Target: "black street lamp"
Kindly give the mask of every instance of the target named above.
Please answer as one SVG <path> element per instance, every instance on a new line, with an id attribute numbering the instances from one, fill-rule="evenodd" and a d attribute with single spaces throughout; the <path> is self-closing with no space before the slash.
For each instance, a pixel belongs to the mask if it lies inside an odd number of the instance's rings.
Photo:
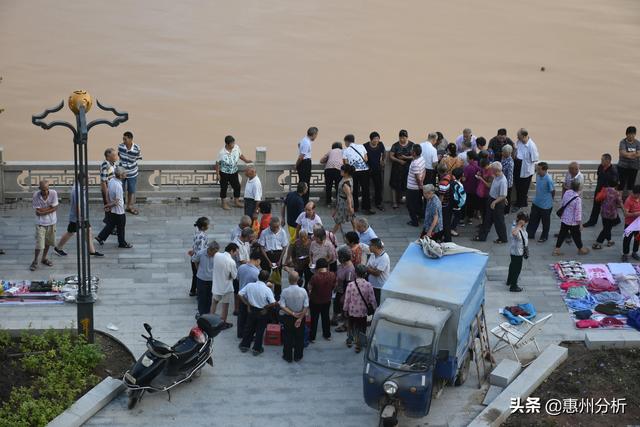
<path id="1" fill-rule="evenodd" d="M 75 179 L 73 188 L 78 206 L 78 230 L 76 235 L 78 280 L 77 311 L 78 333 L 84 335 L 88 342 L 94 343 L 94 330 L 93 305 L 95 298 L 92 292 L 89 247 L 89 232 L 88 228 L 89 220 L 88 191 L 88 166 L 87 143 L 89 130 L 96 125 L 105 124 L 114 127 L 128 120 L 128 113 L 118 111 L 112 107 L 103 105 L 96 99 L 97 106 L 102 110 L 114 113 L 116 117 L 111 121 L 104 119 L 97 119 L 87 123 L 86 113 L 92 108 L 92 98 L 85 90 L 79 90 L 72 93 L 68 101 L 68 106 L 75 115 L 76 119 L 76 127 L 65 121 L 54 121 L 46 124 L 43 120 L 50 114 L 60 111 L 64 105 L 64 101 L 38 115 L 32 115 L 32 123 L 47 130 L 57 126 L 62 126 L 71 130 L 73 134 Z"/>

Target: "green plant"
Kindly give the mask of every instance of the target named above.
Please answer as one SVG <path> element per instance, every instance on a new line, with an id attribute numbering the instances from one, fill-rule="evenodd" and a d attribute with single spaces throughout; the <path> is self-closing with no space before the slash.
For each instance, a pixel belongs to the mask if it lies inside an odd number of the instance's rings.
<path id="1" fill-rule="evenodd" d="M 8 332 L 4 330 L 0 330 L 0 351 L 2 351 L 5 347 L 9 347 L 12 341 L 11 336 Z"/>

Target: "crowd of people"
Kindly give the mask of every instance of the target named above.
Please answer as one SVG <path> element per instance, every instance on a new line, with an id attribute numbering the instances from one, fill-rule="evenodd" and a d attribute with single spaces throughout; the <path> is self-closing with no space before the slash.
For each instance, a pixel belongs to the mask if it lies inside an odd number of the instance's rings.
<path id="1" fill-rule="evenodd" d="M 471 241 L 484 242 L 495 228 L 495 245 L 509 244 L 511 260 L 506 283 L 513 292 L 523 291 L 517 282 L 531 242 L 545 243 L 549 238 L 556 188 L 545 161 L 540 161 L 538 148 L 526 129 L 518 129 L 514 142 L 502 128 L 489 141 L 466 128 L 450 143 L 441 132 L 430 132 L 425 142 L 413 143 L 404 129 L 387 152 L 378 132 L 371 132 L 367 143 L 359 144 L 351 133 L 332 145 L 319 161 L 324 165 L 325 202 L 331 209 L 331 219 L 319 217 L 315 201 L 309 200 L 312 150 L 320 130 L 312 126 L 299 143 L 296 164 L 298 187 L 284 196 L 279 216 L 273 215 L 271 202 L 264 200 L 261 182 L 252 163 L 242 153 L 233 136 L 227 136 L 214 166 L 219 178 L 222 209 L 233 209 L 226 192 L 231 185 L 233 205 L 245 211 L 224 247 L 206 237 L 211 223 L 205 216 L 196 221 L 191 257 L 192 279 L 189 295 L 197 296 L 198 315 L 219 310 L 226 329 L 233 327 L 228 312 L 236 316 L 240 351 L 261 355 L 264 330 L 271 321 L 284 326 L 284 359 L 289 361 L 302 359 L 307 317 L 309 321 L 307 339 L 313 344 L 320 322 L 324 339 L 331 340 L 333 332 L 346 332 L 346 345 L 361 351 L 360 337 L 366 327 L 366 317 L 380 302 L 380 291 L 389 274 L 390 262 L 382 241 L 365 218 L 383 210 L 384 167 L 390 167 L 391 208 L 395 210 L 406 203 L 409 227 L 422 227 L 418 235 L 446 243 L 459 236 L 460 227 L 478 227 Z M 623 222 L 628 232 L 622 241 L 622 260 L 640 260 L 640 230 L 631 225 L 640 214 L 640 185 L 635 184 L 640 163 L 640 142 L 636 138 L 636 128 L 631 125 L 618 146 L 618 166 L 608 152 L 601 156 L 592 208 L 587 223 L 582 222 L 584 176 L 577 161 L 568 164 L 556 213 L 561 222 L 552 254 L 561 256 L 561 247 L 572 240 L 581 256 L 590 252 L 582 240 L 582 228 L 596 226 L 602 217 L 602 228 L 591 248 L 597 250 L 615 245 L 612 229 Z M 117 235 L 119 248 L 132 248 L 125 238 L 126 214 L 138 215 L 134 202 L 141 150 L 127 131 L 117 149 L 106 149 L 100 171 L 105 226 L 89 246 L 91 256 L 104 256 L 92 245 L 95 240 L 101 247 L 111 234 Z M 55 243 L 58 194 L 44 180 L 32 197 L 37 219 L 35 256 L 30 268 L 35 271 L 41 264 L 50 266 L 49 249 L 63 257 L 65 244 L 78 229 L 78 192 L 73 190 L 67 232 Z M 239 161 L 246 162 L 243 200 L 239 176 Z M 535 174 L 535 193 L 529 210 L 528 192 Z M 507 217 L 513 213 L 511 231 L 507 230 Z"/>

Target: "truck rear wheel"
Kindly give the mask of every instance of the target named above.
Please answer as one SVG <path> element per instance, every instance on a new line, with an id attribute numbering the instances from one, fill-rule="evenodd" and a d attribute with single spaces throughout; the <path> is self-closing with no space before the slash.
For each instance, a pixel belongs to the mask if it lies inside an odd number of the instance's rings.
<path id="1" fill-rule="evenodd" d="M 457 377 L 456 377 L 454 385 L 456 386 L 460 386 L 464 384 L 468 378 L 470 369 L 471 355 L 471 349 L 466 354 L 462 365 Z"/>

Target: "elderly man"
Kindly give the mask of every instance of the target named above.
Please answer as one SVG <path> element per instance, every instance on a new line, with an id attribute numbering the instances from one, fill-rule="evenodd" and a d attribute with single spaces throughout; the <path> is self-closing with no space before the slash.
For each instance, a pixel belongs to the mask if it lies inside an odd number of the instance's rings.
<path id="1" fill-rule="evenodd" d="M 249 262 L 251 249 L 251 244 L 255 237 L 255 233 L 251 227 L 247 227 L 242 230 L 240 235 L 231 242 L 238 246 L 238 250 L 234 259 L 237 268 L 246 263 Z M 237 276 L 233 281 L 234 297 L 234 310 L 233 315 L 237 316 L 239 314 L 238 309 L 240 302 L 239 298 L 237 295 L 239 291 L 239 280 Z"/>
<path id="2" fill-rule="evenodd" d="M 100 180 L 101 192 L 104 206 L 109 203 L 108 194 L 108 183 L 115 175 L 116 163 L 118 159 L 118 151 L 112 148 L 107 148 L 104 153 L 105 160 L 101 163 L 100 170 Z M 103 223 L 107 224 L 108 211 L 105 211 Z"/>
<path id="3" fill-rule="evenodd" d="M 239 285 L 239 292 L 249 283 L 257 282 L 260 271 L 261 255 L 260 251 L 255 250 L 250 253 L 249 260 L 247 263 L 242 265 L 238 268 L 237 277 Z M 239 304 L 237 305 L 238 317 L 237 337 L 242 339 L 248 313 L 248 309 L 247 305 L 243 303 L 239 296 Z"/>
<path id="4" fill-rule="evenodd" d="M 431 183 L 423 186 L 423 193 L 426 203 L 424 224 L 422 234 L 436 240 L 441 240 L 443 233 L 443 220 L 442 207 L 440 199 L 435 193 L 435 187 Z"/>
<path id="5" fill-rule="evenodd" d="M 422 149 L 420 145 L 414 144 L 411 150 L 413 160 L 410 165 L 407 177 L 406 194 L 407 207 L 410 217 L 410 221 L 406 224 L 416 227 L 418 226 L 418 219 L 421 214 L 422 204 L 422 199 L 421 190 L 425 174 L 425 161 L 422 155 Z"/>
<path id="6" fill-rule="evenodd" d="M 364 145 L 355 143 L 355 138 L 353 134 L 349 134 L 344 137 L 344 142 L 346 147 L 343 151 L 343 160 L 344 164 L 349 164 L 355 168 L 355 172 L 353 176 L 353 202 L 355 212 L 358 212 L 360 204 L 359 196 L 362 196 L 362 209 L 365 214 L 372 215 L 376 213 L 371 210 L 370 191 L 370 169 L 368 163 L 368 155 Z"/>
<path id="7" fill-rule="evenodd" d="M 527 207 L 528 203 L 527 201 L 528 193 L 532 178 L 535 172 L 535 165 L 539 160 L 539 156 L 537 147 L 534 141 L 530 138 L 527 130 L 522 128 L 517 132 L 516 153 L 514 171 L 514 184 L 516 188 L 516 201 L 512 209 L 513 213 L 521 208 Z"/>
<path id="8" fill-rule="evenodd" d="M 307 292 L 298 285 L 299 275 L 292 269 L 288 269 L 288 276 L 289 286 L 283 290 L 279 301 L 281 318 L 284 324 L 283 345 L 283 359 L 290 363 L 293 361 L 299 362 L 303 357 L 304 341 L 304 320 L 309 308 L 309 298 Z"/>
<path id="9" fill-rule="evenodd" d="M 305 205 L 304 212 L 300 213 L 295 222 L 296 226 L 296 230 L 295 235 L 297 236 L 301 231 L 309 235 L 313 235 L 314 225 L 322 225 L 322 221 L 320 216 L 316 212 L 316 207 L 315 202 L 311 201 Z"/>
<path id="10" fill-rule="evenodd" d="M 572 188 L 572 182 L 578 182 L 581 191 L 583 187 L 584 183 L 584 176 L 580 170 L 578 162 L 574 161 L 569 163 L 568 170 L 565 174 L 565 176 L 563 184 L 562 195 L 568 190 Z"/>
<path id="11" fill-rule="evenodd" d="M 228 311 L 233 295 L 233 281 L 237 276 L 237 269 L 234 257 L 236 257 L 239 249 L 235 243 L 229 243 L 225 248 L 224 252 L 215 253 L 212 277 L 212 294 L 213 302 L 211 308 L 211 313 L 216 313 L 218 304 L 222 305 L 221 314 L 221 318 L 224 322 L 223 329 L 231 328 L 233 324 L 227 322 Z"/>
<path id="12" fill-rule="evenodd" d="M 457 137 L 455 141 L 456 147 L 459 152 L 462 148 L 464 143 L 470 141 L 472 150 L 476 150 L 476 136 L 472 132 L 471 128 L 466 128 L 462 130 L 462 134 Z"/>
<path id="13" fill-rule="evenodd" d="M 318 136 L 318 127 L 310 127 L 307 131 L 307 135 L 298 142 L 298 157 L 296 161 L 296 168 L 298 175 L 298 181 L 306 183 L 309 187 L 312 168 L 312 144 Z M 308 202 L 309 196 L 307 192 L 303 196 L 305 203 Z"/>
<path id="14" fill-rule="evenodd" d="M 361 243 L 368 245 L 370 244 L 371 240 L 378 237 L 375 232 L 369 224 L 366 218 L 360 217 L 356 219 L 356 230 L 358 233 Z"/>
<path id="15" fill-rule="evenodd" d="M 247 179 L 244 192 L 244 213 L 253 219 L 257 218 L 259 211 L 258 207 L 259 203 L 262 199 L 262 187 L 260 179 L 256 173 L 255 167 L 249 165 L 245 170 L 245 175 Z"/>
<path id="16" fill-rule="evenodd" d="M 243 337 L 239 347 L 240 351 L 244 353 L 248 351 L 251 344 L 253 342 L 252 352 L 254 356 L 258 356 L 264 352 L 263 345 L 263 337 L 269 317 L 269 312 L 271 308 L 278 305 L 275 299 L 273 292 L 265 282 L 269 279 L 270 273 L 265 270 L 259 272 L 258 281 L 248 284 L 240 290 L 239 295 L 243 303 L 247 305 L 249 311 L 246 325 L 243 332 Z"/>
<path id="17" fill-rule="evenodd" d="M 297 235 L 296 224 L 297 218 L 305 211 L 305 203 L 304 198 L 308 191 L 308 184 L 305 182 L 299 182 L 296 191 L 289 192 L 285 198 L 281 210 L 281 216 L 283 221 L 287 221 L 283 225 L 287 225 L 291 244 L 295 241 Z"/>
<path id="18" fill-rule="evenodd" d="M 508 239 L 505 222 L 505 215 L 504 210 L 507 196 L 508 186 L 507 180 L 502 171 L 502 164 L 497 161 L 491 164 L 494 176 L 489 192 L 489 202 L 486 209 L 485 220 L 481 227 L 480 234 L 473 239 L 476 241 L 486 241 L 488 234 L 494 224 L 498 238 L 494 243 L 499 244 L 506 243 Z"/>
<path id="19" fill-rule="evenodd" d="M 230 241 L 234 241 L 239 238 L 243 230 L 248 227 L 250 228 L 252 225 L 252 219 L 251 217 L 247 215 L 243 215 L 240 220 L 239 224 L 231 230 L 230 235 Z"/>
<path id="20" fill-rule="evenodd" d="M 382 288 L 390 274 L 390 259 L 384 248 L 384 244 L 379 238 L 371 239 L 370 248 L 372 254 L 367 263 L 367 272 L 369 275 L 369 281 L 374 289 L 374 293 L 378 306 L 380 303 L 380 297 Z"/>
<path id="21" fill-rule="evenodd" d="M 135 196 L 137 184 L 138 170 L 138 160 L 142 159 L 141 151 L 138 145 L 133 143 L 133 136 L 132 132 L 128 131 L 123 133 L 122 143 L 118 145 L 118 155 L 120 159 L 120 165 L 126 170 L 126 176 L 123 181 L 123 188 L 126 189 L 127 195 L 126 212 L 136 215 L 138 215 L 138 210 L 134 207 L 135 203 Z"/>
<path id="22" fill-rule="evenodd" d="M 425 173 L 422 184 L 435 184 L 436 178 L 436 168 L 439 161 L 437 147 L 436 149 L 437 141 L 437 135 L 434 131 L 428 134 L 427 140 L 419 144 L 421 148 L 421 155 L 424 160 L 425 168 Z"/>
<path id="23" fill-rule="evenodd" d="M 212 298 L 212 280 L 213 274 L 214 258 L 219 249 L 219 245 L 214 239 L 208 243 L 207 247 L 192 255 L 192 262 L 197 266 L 196 281 L 198 310 L 197 317 L 211 312 Z"/>
<path id="24" fill-rule="evenodd" d="M 618 182 L 618 172 L 616 166 L 612 164 L 612 157 L 610 153 L 606 153 L 601 156 L 601 162 L 597 170 L 597 183 L 594 194 L 594 200 L 592 210 L 588 221 L 582 227 L 589 227 L 597 225 L 600 213 L 601 203 L 596 201 L 595 197 L 602 188 L 613 182 Z"/>
<path id="25" fill-rule="evenodd" d="M 32 206 L 35 211 L 36 217 L 36 230 L 35 234 L 36 242 L 34 258 L 30 266 L 30 271 L 35 271 L 38 267 L 38 260 L 41 251 L 42 253 L 41 264 L 53 267 L 53 263 L 47 258 L 48 252 L 50 247 L 55 246 L 56 229 L 57 217 L 56 212 L 59 204 L 58 200 L 57 191 L 49 189 L 49 184 L 47 180 L 42 180 L 39 184 L 39 190 L 34 193 L 32 199 Z"/>
<path id="26" fill-rule="evenodd" d="M 280 274 L 281 268 L 285 254 L 285 250 L 290 242 L 281 226 L 280 218 L 276 217 L 272 217 L 269 227 L 261 232 L 258 242 L 263 255 L 263 262 L 262 267 L 266 270 L 275 270 Z M 281 284 L 276 282 L 274 290 L 277 297 L 279 297 Z"/>
<path id="27" fill-rule="evenodd" d="M 506 144 L 500 148 L 500 155 L 497 155 L 496 159 L 500 159 L 503 169 L 503 173 L 507 179 L 508 187 L 507 201 L 505 207 L 505 214 L 508 214 L 511 207 L 511 198 L 512 188 L 514 184 L 514 163 L 512 153 L 513 155 L 513 149 L 511 145 Z"/>
<path id="28" fill-rule="evenodd" d="M 640 141 L 636 138 L 637 130 L 635 126 L 628 126 L 625 133 L 626 137 L 619 142 L 619 160 L 618 164 L 619 182 L 618 190 L 623 191 L 623 198 L 626 198 L 627 192 L 632 189 L 636 182 L 637 173 L 640 168 Z"/>
<path id="29" fill-rule="evenodd" d="M 122 182 L 126 177 L 127 171 L 122 167 L 117 167 L 115 173 L 115 177 L 109 181 L 108 188 L 108 198 L 109 202 L 103 207 L 109 211 L 107 223 L 95 240 L 102 246 L 113 230 L 117 226 L 118 248 L 132 248 L 133 246 L 125 241 L 125 236 L 126 218 L 124 205 L 123 188 Z"/>

